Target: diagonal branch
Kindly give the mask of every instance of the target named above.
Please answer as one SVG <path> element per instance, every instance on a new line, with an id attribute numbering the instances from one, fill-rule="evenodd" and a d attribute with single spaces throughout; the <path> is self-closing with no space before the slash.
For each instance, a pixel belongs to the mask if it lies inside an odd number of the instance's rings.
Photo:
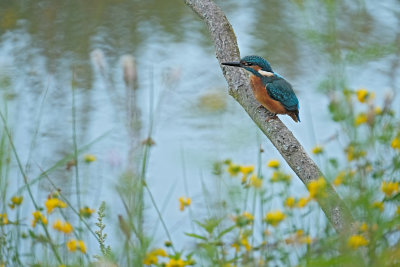
<path id="1" fill-rule="evenodd" d="M 229 93 L 244 109 L 277 149 L 292 169 L 306 186 L 311 181 L 318 179 L 323 175 L 315 163 L 307 154 L 302 146 L 289 129 L 278 119 L 269 120 L 267 123 L 266 118 L 272 116 L 270 112 L 260 106 L 254 97 L 249 83 L 249 79 L 245 71 L 239 68 L 228 68 L 221 65 L 222 70 L 229 87 Z M 240 54 L 235 34 L 230 23 L 221 9 L 211 0 L 185 0 L 186 4 L 192 8 L 206 24 L 210 33 L 216 49 L 216 56 L 219 62 L 236 61 L 240 60 Z M 344 233 L 348 231 L 353 223 L 353 219 L 350 212 L 330 183 L 327 182 L 326 197 L 318 200 L 320 206 L 335 229 L 339 233 Z"/>

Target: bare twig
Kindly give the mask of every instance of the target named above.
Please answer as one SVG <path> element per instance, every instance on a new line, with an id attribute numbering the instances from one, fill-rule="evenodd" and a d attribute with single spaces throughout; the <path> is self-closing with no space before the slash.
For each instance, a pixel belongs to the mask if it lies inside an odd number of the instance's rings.
<path id="1" fill-rule="evenodd" d="M 289 165 L 305 185 L 312 181 L 317 179 L 323 175 L 317 166 L 307 154 L 302 146 L 287 127 L 278 119 L 273 119 L 266 122 L 266 118 L 273 115 L 268 111 L 261 107 L 254 97 L 249 83 L 249 79 L 245 71 L 239 68 L 231 68 L 220 65 L 229 86 L 229 93 L 244 109 L 277 149 Z M 236 37 L 231 25 L 222 11 L 212 0 L 185 0 L 186 4 L 192 8 L 206 24 L 210 33 L 216 49 L 216 56 L 219 62 L 236 61 L 240 60 L 240 54 L 237 43 Z M 344 233 L 348 231 L 353 223 L 353 219 L 350 212 L 342 200 L 331 185 L 327 182 L 326 197 L 318 201 L 320 206 L 335 229 L 339 233 Z"/>

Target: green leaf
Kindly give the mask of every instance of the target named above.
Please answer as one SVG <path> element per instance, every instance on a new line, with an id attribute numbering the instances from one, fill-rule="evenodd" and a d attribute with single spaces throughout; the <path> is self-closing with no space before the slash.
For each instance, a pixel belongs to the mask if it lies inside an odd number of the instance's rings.
<path id="1" fill-rule="evenodd" d="M 197 234 L 191 233 L 183 233 L 186 235 L 190 237 L 196 238 L 199 239 L 206 241 L 207 241 L 207 238 L 203 236 Z"/>
<path id="2" fill-rule="evenodd" d="M 227 228 L 222 231 L 221 232 L 217 237 L 217 239 L 219 239 L 226 234 L 230 232 L 234 229 L 235 229 L 236 226 L 234 225 L 232 226 Z"/>

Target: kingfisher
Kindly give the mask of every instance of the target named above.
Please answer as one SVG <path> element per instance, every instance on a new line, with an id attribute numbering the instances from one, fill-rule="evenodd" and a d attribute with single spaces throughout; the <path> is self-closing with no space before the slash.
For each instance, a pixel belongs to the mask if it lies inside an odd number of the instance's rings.
<path id="1" fill-rule="evenodd" d="M 250 80 L 253 93 L 258 102 L 265 108 L 274 114 L 275 119 L 277 114 L 287 114 L 296 122 L 300 122 L 299 111 L 299 102 L 290 83 L 281 76 L 273 71 L 268 61 L 259 56 L 245 56 L 238 62 L 225 62 L 220 64 L 224 65 L 243 68 L 252 73 Z"/>

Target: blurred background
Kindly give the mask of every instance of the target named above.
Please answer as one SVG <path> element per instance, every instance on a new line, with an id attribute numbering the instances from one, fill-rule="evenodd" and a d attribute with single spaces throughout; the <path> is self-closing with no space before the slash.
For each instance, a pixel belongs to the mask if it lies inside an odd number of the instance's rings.
<path id="1" fill-rule="evenodd" d="M 263 163 L 272 158 L 282 159 L 275 149 L 239 105 L 228 94 L 227 86 L 215 56 L 213 45 L 203 22 L 181 1 L 146 0 L 112 0 L 62 1 L 40 0 L 10 1 L 0 0 L 0 77 L 1 111 L 5 117 L 28 180 L 33 180 L 49 169 L 48 177 L 71 201 L 97 209 L 102 201 L 107 203 L 108 242 L 112 245 L 119 245 L 118 215 L 125 215 L 125 204 L 135 197 L 129 181 L 132 177 L 143 176 L 175 241 L 183 241 L 177 248 L 185 247 L 184 233 L 191 225 L 179 210 L 179 196 L 191 196 L 193 209 L 204 209 L 204 187 L 215 193 L 211 174 L 214 162 L 230 158 L 243 164 Z M 339 126 L 332 121 L 328 107 L 337 90 L 346 87 L 354 89 L 364 88 L 375 93 L 376 101 L 382 103 L 387 95 L 398 100 L 395 92 L 399 90 L 400 20 L 400 2 L 396 0 L 376 1 L 251 0 L 247 1 L 217 1 L 235 30 L 242 56 L 255 54 L 268 58 L 274 70 L 286 78 L 293 86 L 300 101 L 301 123 L 296 124 L 287 116 L 280 117 L 309 153 L 316 144 L 322 144 L 331 156 L 342 152 Z M 144 192 L 144 231 L 155 231 L 154 242 L 164 242 L 166 238 L 148 195 Z M 8 198 L 24 185 L 18 164 L 10 154 L 11 167 L 2 170 Z M 44 200 L 54 189 L 43 176 L 33 186 L 34 196 Z M 306 193 L 306 188 L 294 178 L 294 194 Z M 85 155 L 94 155 L 96 160 L 85 162 Z M 97 244 L 88 243 L 89 250 L 97 251 Z M 325 161 L 319 157 L 316 162 L 324 169 Z M 26 217 L 30 216 L 32 207 L 26 206 Z M 152 143 L 151 154 L 144 146 Z M 259 157 L 260 147 L 265 151 Z M 1 201 L 7 201 L 5 192 Z M 284 168 L 294 175 L 284 163 Z"/>

